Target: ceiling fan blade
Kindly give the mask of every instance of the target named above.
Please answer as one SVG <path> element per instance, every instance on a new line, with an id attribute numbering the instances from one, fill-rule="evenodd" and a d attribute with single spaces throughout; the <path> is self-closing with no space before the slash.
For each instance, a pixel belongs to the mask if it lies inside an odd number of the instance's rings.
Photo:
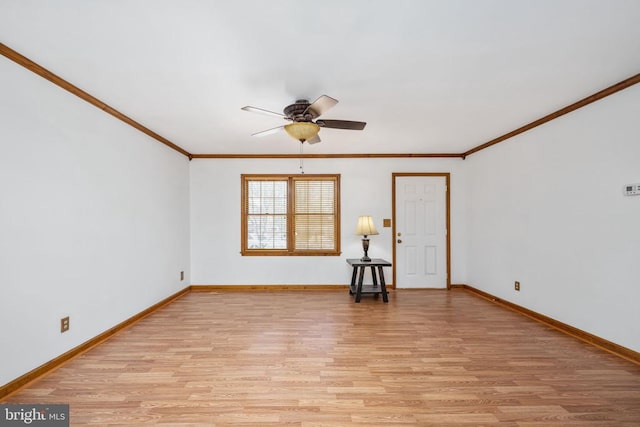
<path id="1" fill-rule="evenodd" d="M 283 130 L 284 130 L 284 126 L 278 126 L 280 127 L 272 128 L 267 130 L 252 134 L 251 136 L 253 136 L 260 137 L 269 135 L 274 134 Z"/>
<path id="2" fill-rule="evenodd" d="M 309 140 L 305 141 L 306 142 L 309 144 L 315 144 L 321 142 L 320 136 L 316 134 L 314 137 Z"/>
<path id="3" fill-rule="evenodd" d="M 321 127 L 340 129 L 355 130 L 363 130 L 366 125 L 366 122 L 355 121 L 341 120 L 317 120 L 316 124 Z"/>
<path id="4" fill-rule="evenodd" d="M 335 99 L 326 95 L 322 95 L 306 108 L 303 114 L 308 112 L 310 109 L 314 113 L 315 117 L 318 117 L 330 109 L 338 103 L 338 100 Z"/>
<path id="5" fill-rule="evenodd" d="M 264 114 L 275 116 L 286 119 L 290 119 L 283 114 L 271 111 L 256 107 L 250 106 L 246 106 L 241 108 L 242 110 L 250 112 L 254 112 Z"/>

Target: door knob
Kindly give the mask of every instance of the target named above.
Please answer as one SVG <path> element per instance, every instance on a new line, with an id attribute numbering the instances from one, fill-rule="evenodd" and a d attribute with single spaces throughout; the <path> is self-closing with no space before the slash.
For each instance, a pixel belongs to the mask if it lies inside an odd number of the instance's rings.
<path id="1" fill-rule="evenodd" d="M 402 241 L 403 240 L 399 239 L 398 238 L 397 243 L 401 244 L 399 243 L 402 243 Z"/>

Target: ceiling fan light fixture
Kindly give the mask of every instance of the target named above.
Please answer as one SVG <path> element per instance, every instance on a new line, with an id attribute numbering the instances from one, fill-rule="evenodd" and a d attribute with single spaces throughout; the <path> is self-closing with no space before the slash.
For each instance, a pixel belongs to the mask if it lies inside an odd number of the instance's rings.
<path id="1" fill-rule="evenodd" d="M 316 124 L 312 122 L 294 122 L 284 126 L 285 131 L 293 138 L 302 142 L 313 139 L 318 133 L 321 128 Z"/>

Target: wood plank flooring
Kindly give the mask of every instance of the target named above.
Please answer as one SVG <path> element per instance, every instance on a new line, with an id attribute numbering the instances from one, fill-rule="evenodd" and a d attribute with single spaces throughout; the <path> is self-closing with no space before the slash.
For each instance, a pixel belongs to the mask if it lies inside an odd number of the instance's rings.
<path id="1" fill-rule="evenodd" d="M 346 290 L 338 291 L 216 292 L 191 292 L 34 383 L 5 399 L 5 403 L 70 403 L 72 426 L 305 426 L 509 426 L 532 427 L 569 426 L 640 426 L 640 367 L 464 291 L 391 291 L 389 305 L 369 296 L 356 305 Z"/>

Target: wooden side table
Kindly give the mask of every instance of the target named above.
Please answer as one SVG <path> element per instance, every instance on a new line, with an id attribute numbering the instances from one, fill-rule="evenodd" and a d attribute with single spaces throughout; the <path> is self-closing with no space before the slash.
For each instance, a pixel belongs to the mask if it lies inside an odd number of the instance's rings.
<path id="1" fill-rule="evenodd" d="M 391 263 L 383 259 L 374 259 L 370 261 L 362 261 L 359 259 L 346 259 L 347 263 L 353 267 L 353 271 L 350 286 L 350 294 L 355 294 L 355 302 L 359 304 L 362 294 L 382 294 L 384 303 L 388 303 L 388 294 L 384 277 L 383 267 L 392 267 Z M 373 285 L 363 285 L 364 274 L 367 267 L 371 269 Z M 356 284 L 356 276 L 358 277 Z"/>

